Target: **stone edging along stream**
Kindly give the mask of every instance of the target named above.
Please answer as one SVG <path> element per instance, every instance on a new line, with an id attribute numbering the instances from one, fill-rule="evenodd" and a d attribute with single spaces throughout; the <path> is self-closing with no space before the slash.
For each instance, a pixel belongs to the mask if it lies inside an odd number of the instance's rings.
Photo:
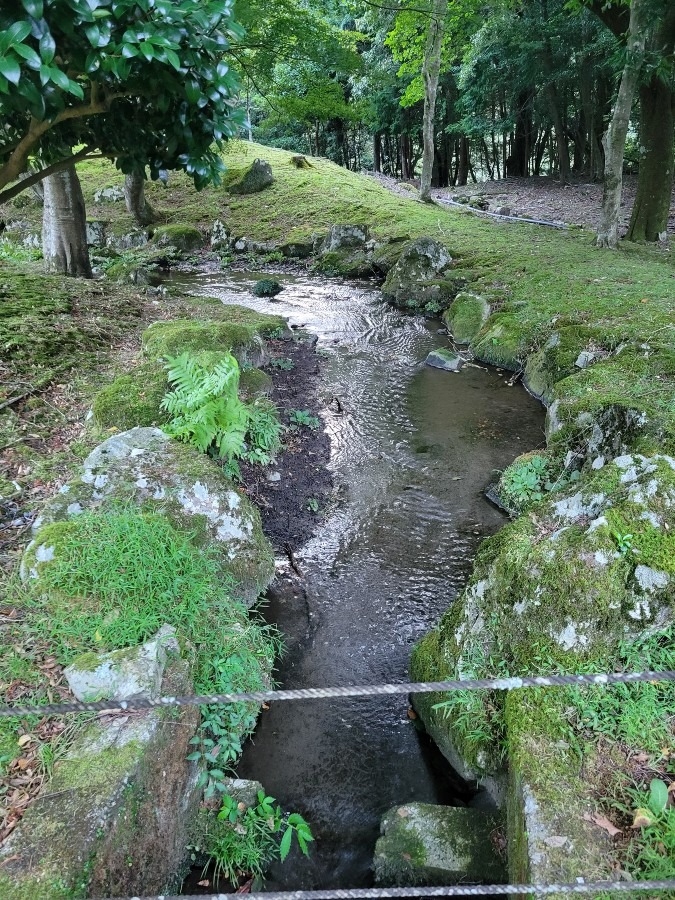
<path id="1" fill-rule="evenodd" d="M 644 349 L 604 341 L 593 328 L 562 325 L 536 352 L 522 345 L 515 311 L 497 294 L 476 290 L 454 274 L 447 249 L 431 239 L 377 245 L 363 227 L 335 226 L 319 257 L 319 269 L 346 274 L 386 273 L 384 296 L 409 310 L 436 303 L 452 335 L 479 359 L 523 373 L 527 386 L 547 403 L 547 450 L 538 453 L 555 488 L 537 501 L 514 494 L 509 476 L 531 465 L 531 454 L 515 462 L 504 475 L 499 488 L 506 504 L 526 512 L 481 546 L 468 587 L 437 628 L 414 648 L 412 678 L 426 680 L 550 669 L 552 663 L 572 671 L 601 659 L 604 667 L 621 665 L 617 643 L 669 625 L 672 605 L 673 555 L 664 544 L 675 507 L 675 459 L 658 451 L 672 444 L 672 426 L 656 407 L 649 411 L 595 389 L 641 361 Z M 199 801 L 195 767 L 186 762 L 187 742 L 198 725 L 187 711 L 175 719 L 166 713 L 90 725 L 56 769 L 52 780 L 0 854 L 0 888 L 8 898 L 23 900 L 38 883 L 43 897 L 62 898 L 76 891 L 126 895 L 164 889 L 187 841 L 187 824 Z M 446 714 L 432 707 L 441 697 L 417 698 L 415 707 L 440 748 L 461 773 L 489 790 L 506 810 L 511 880 L 544 882 L 610 874 L 609 838 L 585 817 L 595 809 L 593 771 L 598 759 L 587 749 L 583 775 L 566 739 L 570 700 L 559 692 L 529 691 L 501 697 L 462 697 Z M 87 503 L 104 504 L 112 473 L 124 496 L 172 501 L 171 520 L 186 528 L 186 516 L 207 517 L 206 539 L 224 529 L 226 568 L 241 559 L 248 537 L 253 541 L 247 565 L 232 574 L 248 577 L 250 599 L 272 576 L 269 548 L 260 531 L 256 509 L 212 471 L 210 461 L 183 447 L 171 450 L 181 458 L 165 475 L 166 440 L 158 431 L 146 428 L 115 437 L 92 453 L 79 478 L 47 507 L 48 515 L 27 555 L 25 569 L 37 573 L 53 559 L 59 524 Z M 93 408 L 99 425 L 110 428 L 124 415 L 124 428 L 156 421 L 164 387 L 156 359 L 186 343 L 192 349 L 201 326 L 186 322 L 155 326 L 143 341 L 150 361 L 116 388 L 106 389 Z M 239 331 L 225 335 L 214 322 L 197 337 L 199 350 L 239 347 L 249 363 L 260 364 L 265 355 L 264 335 L 250 322 L 236 322 Z M 184 643 L 179 658 L 168 659 L 162 691 L 187 692 L 191 653 Z M 616 533 L 633 535 L 629 552 L 617 545 Z"/>

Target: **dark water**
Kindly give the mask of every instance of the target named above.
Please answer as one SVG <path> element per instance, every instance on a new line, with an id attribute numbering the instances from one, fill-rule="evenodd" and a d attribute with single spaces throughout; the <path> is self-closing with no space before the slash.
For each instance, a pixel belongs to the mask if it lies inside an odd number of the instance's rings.
<path id="1" fill-rule="evenodd" d="M 378 290 L 314 279 L 278 276 L 287 287 L 274 304 L 248 293 L 257 276 L 223 273 L 190 279 L 190 291 L 277 313 L 317 334 L 326 358 L 322 379 L 326 424 L 332 439 L 332 464 L 340 498 L 315 537 L 297 556 L 305 578 L 302 592 L 278 592 L 267 613 L 289 635 L 289 649 L 278 675 L 284 688 L 405 681 L 413 643 L 434 625 L 465 584 L 479 540 L 504 524 L 503 516 L 481 495 L 494 470 L 504 468 L 517 454 L 543 444 L 542 407 L 519 387 L 509 387 L 496 371 L 470 366 L 457 375 L 422 366 L 428 351 L 448 343 L 433 324 L 401 314 L 382 303 Z M 239 767 L 239 777 L 259 779 L 286 809 L 303 813 L 317 837 L 310 860 L 297 856 L 272 870 L 268 889 L 360 887 L 372 884 L 370 866 L 381 815 L 392 806 L 412 800 L 453 804 L 467 798 L 462 786 L 408 717 L 405 697 L 383 700 L 336 700 L 276 704 L 264 714 Z"/>

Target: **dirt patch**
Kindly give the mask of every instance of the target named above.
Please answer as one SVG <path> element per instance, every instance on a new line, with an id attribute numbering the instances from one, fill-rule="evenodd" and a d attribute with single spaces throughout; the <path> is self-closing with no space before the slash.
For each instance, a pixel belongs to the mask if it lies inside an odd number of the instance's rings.
<path id="1" fill-rule="evenodd" d="M 267 371 L 274 383 L 272 398 L 278 407 L 281 420 L 288 429 L 283 438 L 283 448 L 274 465 L 264 468 L 248 464 L 241 465 L 245 491 L 260 510 L 264 532 L 277 551 L 287 552 L 296 550 L 314 534 L 320 522 L 321 514 L 332 494 L 333 480 L 327 467 L 330 457 L 330 442 L 320 419 L 320 405 L 316 391 L 320 363 L 312 342 L 303 340 L 295 342 L 270 341 L 274 361 Z M 307 413 L 312 425 L 295 424 L 292 420 L 293 411 Z"/>
<path id="2" fill-rule="evenodd" d="M 533 218 L 554 223 L 579 225 L 595 230 L 599 224 L 602 198 L 602 184 L 581 179 L 575 179 L 564 185 L 554 178 L 547 177 L 525 178 L 510 177 L 502 180 L 482 182 L 465 186 L 434 189 L 431 194 L 438 199 L 451 199 L 479 197 L 486 201 L 490 212 L 496 212 L 505 207 L 509 209 L 512 216 Z M 626 233 L 637 189 L 637 177 L 628 175 L 624 179 L 621 212 L 621 230 Z M 383 175 L 373 175 L 380 183 L 397 194 L 410 198 L 415 196 L 408 183 L 402 183 Z M 674 191 L 671 207 L 668 230 L 675 234 L 675 195 Z"/>

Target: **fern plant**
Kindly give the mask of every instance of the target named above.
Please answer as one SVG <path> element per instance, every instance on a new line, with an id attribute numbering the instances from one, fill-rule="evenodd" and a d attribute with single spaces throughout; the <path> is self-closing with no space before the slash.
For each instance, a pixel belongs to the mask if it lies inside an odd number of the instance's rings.
<path id="1" fill-rule="evenodd" d="M 226 352 L 214 367 L 206 367 L 187 352 L 167 360 L 168 377 L 175 389 L 162 399 L 162 405 L 173 417 L 164 430 L 171 436 L 196 446 L 203 452 L 212 452 L 225 461 L 231 475 L 241 478 L 236 461 L 240 457 L 266 466 L 281 447 L 281 427 L 276 406 L 268 400 L 259 399 L 248 405 L 239 399 L 239 365 L 233 356 Z"/>
<path id="2" fill-rule="evenodd" d="M 165 396 L 161 404 L 174 418 L 163 428 L 169 435 L 197 447 L 204 453 L 214 448 L 220 458 L 231 459 L 242 455 L 249 423 L 248 407 L 238 397 L 239 377 L 239 367 L 235 357 L 225 352 L 222 360 L 209 371 L 186 352 L 178 356 L 167 359 L 168 378 L 174 387 L 173 391 Z"/>

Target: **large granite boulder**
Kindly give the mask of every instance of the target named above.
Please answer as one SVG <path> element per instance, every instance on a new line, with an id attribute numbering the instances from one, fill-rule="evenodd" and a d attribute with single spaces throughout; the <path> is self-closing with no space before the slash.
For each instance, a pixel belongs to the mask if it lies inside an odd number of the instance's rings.
<path id="1" fill-rule="evenodd" d="M 250 605 L 269 584 L 274 574 L 274 562 L 271 548 L 263 534 L 258 510 L 223 474 L 222 470 L 214 461 L 189 446 L 172 439 L 158 429 L 137 427 L 110 438 L 96 448 L 83 463 L 83 471 L 46 504 L 33 526 L 33 538 L 22 561 L 22 574 L 27 579 L 39 579 L 41 566 L 48 565 L 58 551 L 50 540 L 50 525 L 90 510 L 106 510 L 127 503 L 161 511 L 178 526 L 193 534 L 195 541 L 216 551 L 223 573 L 235 580 L 234 596 Z"/>
<path id="2" fill-rule="evenodd" d="M 421 803 L 410 803 L 390 810 L 384 817 L 381 826 L 382 835 L 377 841 L 374 858 L 375 883 L 379 886 L 436 886 L 463 883 L 502 883 L 506 881 L 505 863 L 498 851 L 496 838 L 500 827 L 499 819 L 495 815 L 476 809 L 439 806 Z"/>
<path id="3" fill-rule="evenodd" d="M 390 269 L 382 289 L 384 298 L 398 306 L 412 308 L 422 308 L 433 302 L 439 309 L 445 308 L 458 291 L 454 281 L 443 277 L 452 264 L 452 257 L 444 245 L 428 237 L 423 237 L 410 242 L 406 245 L 394 266 Z"/>

